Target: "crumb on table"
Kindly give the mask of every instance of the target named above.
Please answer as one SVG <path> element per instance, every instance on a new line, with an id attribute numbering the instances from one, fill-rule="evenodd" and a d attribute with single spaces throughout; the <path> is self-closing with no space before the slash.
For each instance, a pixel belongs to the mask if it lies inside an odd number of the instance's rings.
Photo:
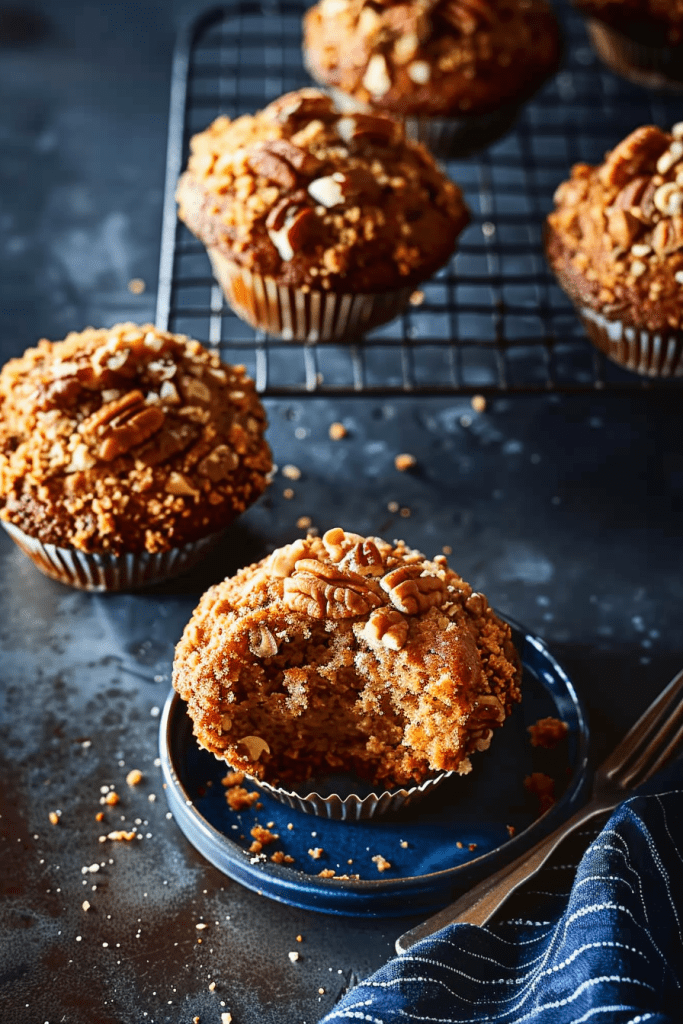
<path id="1" fill-rule="evenodd" d="M 347 430 L 343 423 L 339 422 L 333 422 L 330 426 L 328 431 L 330 439 L 335 440 L 341 440 L 347 436 Z"/>
<path id="2" fill-rule="evenodd" d="M 379 853 L 371 858 L 373 863 L 375 863 L 379 872 L 383 872 L 391 868 L 391 863 L 387 860 Z"/>
<path id="3" fill-rule="evenodd" d="M 553 779 L 545 773 L 535 772 L 524 779 L 524 785 L 528 792 L 537 797 L 539 801 L 539 813 L 542 814 L 555 804 L 554 791 L 555 784 Z"/>
<path id="4" fill-rule="evenodd" d="M 335 871 L 329 868 L 328 869 L 324 869 L 319 872 L 319 877 L 324 878 L 331 878 L 335 876 Z"/>
<path id="5" fill-rule="evenodd" d="M 320 859 L 324 852 L 323 848 L 319 847 L 309 848 L 308 853 L 311 857 L 311 858 L 315 860 Z"/>
<path id="6" fill-rule="evenodd" d="M 534 724 L 528 727 L 532 746 L 553 749 L 564 739 L 568 732 L 568 723 L 551 716 L 540 719 Z"/>
<path id="7" fill-rule="evenodd" d="M 133 787 L 139 785 L 143 778 L 142 772 L 137 769 L 133 769 L 129 771 L 126 777 L 126 782 L 129 786 Z"/>
<path id="8" fill-rule="evenodd" d="M 412 468 L 416 465 L 417 461 L 416 457 L 414 455 L 406 453 L 397 454 L 394 460 L 395 468 L 399 471 L 404 472 Z"/>
<path id="9" fill-rule="evenodd" d="M 237 811 L 249 808 L 259 800 L 259 792 L 248 792 L 244 787 L 236 785 L 226 791 L 226 800 L 231 809 Z"/>

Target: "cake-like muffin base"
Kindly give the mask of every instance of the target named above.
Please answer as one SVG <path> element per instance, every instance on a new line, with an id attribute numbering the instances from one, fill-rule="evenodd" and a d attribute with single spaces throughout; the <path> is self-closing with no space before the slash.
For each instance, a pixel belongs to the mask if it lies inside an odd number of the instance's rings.
<path id="1" fill-rule="evenodd" d="M 304 792 L 319 777 L 345 771 L 381 789 L 413 788 L 446 772 L 466 773 L 471 769 L 470 754 L 488 748 L 494 729 L 502 724 L 519 697 L 520 665 L 508 625 L 496 616 L 485 599 L 450 569 L 442 555 L 431 562 L 399 541 L 394 544 L 333 529 L 322 537 L 297 541 L 207 591 L 177 645 L 173 684 L 187 705 L 199 743 L 238 769 L 277 788 Z"/>

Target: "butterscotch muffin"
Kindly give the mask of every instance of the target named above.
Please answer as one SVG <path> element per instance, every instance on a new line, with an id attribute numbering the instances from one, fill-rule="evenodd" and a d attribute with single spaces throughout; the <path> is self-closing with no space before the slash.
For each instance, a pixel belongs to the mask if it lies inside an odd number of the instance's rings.
<path id="1" fill-rule="evenodd" d="M 365 538 L 335 527 L 322 537 L 297 540 L 207 591 L 195 611 L 176 650 L 172 684 L 188 705 L 198 743 L 301 809 L 331 816 L 361 816 L 398 805 L 391 797 L 399 786 L 398 803 L 450 772 L 469 773 L 472 752 L 485 750 L 520 696 L 520 662 L 512 642 L 510 628 L 495 615 L 484 598 L 449 568 L 443 555 L 431 560 L 397 540 L 393 545 L 377 537 Z M 322 776 L 345 771 L 387 792 L 384 801 L 350 796 L 342 813 L 338 795 L 309 794 Z"/>
<path id="2" fill-rule="evenodd" d="M 327 95 L 308 88 L 282 97 L 255 115 L 231 121 L 223 116 L 192 140 L 188 168 L 178 184 L 179 216 L 206 246 L 217 277 L 233 310 L 250 324 L 282 338 L 313 341 L 338 340 L 356 336 L 393 318 L 406 306 L 413 288 L 449 260 L 457 237 L 470 218 L 458 188 L 443 175 L 425 149 L 405 139 L 401 125 L 383 116 L 343 115 Z"/>
<path id="3" fill-rule="evenodd" d="M 88 329 L 55 343 L 45 340 L 4 366 L 0 375 L 0 520 L 13 538 L 45 574 L 80 588 L 114 590 L 156 581 L 186 569 L 216 540 L 224 528 L 263 492 L 272 460 L 264 438 L 265 413 L 244 368 L 224 365 L 195 340 L 127 322 L 108 329 Z"/>
<path id="4" fill-rule="evenodd" d="M 683 0 L 575 0 L 577 8 L 587 17 L 587 29 L 596 51 L 605 64 L 616 73 L 639 85 L 655 89 L 683 89 Z"/>
<path id="5" fill-rule="evenodd" d="M 601 166 L 575 165 L 570 180 L 560 185 L 555 195 L 556 210 L 549 216 L 546 240 L 548 258 L 559 282 L 572 299 L 590 339 L 615 362 L 647 376 L 679 376 L 683 374 L 683 122 L 667 133 L 654 126 L 640 127 L 616 147 Z"/>
<path id="6" fill-rule="evenodd" d="M 376 0 L 321 0 L 304 15 L 304 55 L 309 72 L 316 81 L 337 91 L 364 109 L 392 114 L 404 120 L 410 136 L 426 143 L 440 156 L 461 156 L 487 145 L 510 128 L 522 103 L 558 68 L 561 47 L 558 25 L 549 5 L 542 0 Z"/>

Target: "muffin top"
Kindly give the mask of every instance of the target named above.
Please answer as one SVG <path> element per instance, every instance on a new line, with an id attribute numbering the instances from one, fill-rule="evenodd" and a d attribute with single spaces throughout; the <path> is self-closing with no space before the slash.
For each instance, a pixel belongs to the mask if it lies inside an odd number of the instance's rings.
<path id="1" fill-rule="evenodd" d="M 571 178 L 559 186 L 555 195 L 556 209 L 548 218 L 547 251 L 551 263 L 573 300 L 596 310 L 611 319 L 655 330 L 683 328 L 683 123 L 675 125 L 670 134 L 650 125 L 637 129 L 615 148 L 597 168 L 580 163 L 572 168 Z"/>
<path id="2" fill-rule="evenodd" d="M 154 326 L 125 323 L 106 329 L 88 329 L 55 343 L 45 340 L 4 366 L 0 374 L 0 516 L 41 541 L 91 552 L 156 552 L 168 550 L 223 528 L 264 490 L 272 459 L 263 435 L 266 424 L 264 411 L 244 368 L 224 365 L 197 341 L 158 330 Z"/>
<path id="3" fill-rule="evenodd" d="M 683 40 L 683 0 L 575 0 L 575 4 L 582 12 L 605 22 L 644 43 L 653 45 L 678 44 Z"/>
<path id="4" fill-rule="evenodd" d="M 392 544 L 334 528 L 320 538 L 299 539 L 210 589 L 202 598 L 176 649 L 173 685 L 187 704 L 199 743 L 237 768 L 271 783 L 300 781 L 344 769 L 384 786 L 411 784 L 443 770 L 470 771 L 470 753 L 488 748 L 493 729 L 501 725 L 519 697 L 520 665 L 508 626 L 495 615 L 484 598 L 449 568 L 443 555 L 431 561 L 399 540 Z"/>
<path id="5" fill-rule="evenodd" d="M 520 101 L 536 89 L 556 69 L 561 51 L 557 23 L 549 5 L 542 0 L 410 0 L 406 2 L 363 0 L 322 0 L 304 16 L 305 58 L 315 80 L 334 86 L 372 107 L 401 114 L 468 115 L 494 110 L 502 103 Z"/>
<path id="6" fill-rule="evenodd" d="M 446 262 L 469 215 L 457 186 L 447 179 L 424 148 L 405 139 L 401 126 L 386 116 L 342 115 L 331 99 L 318 90 L 306 89 L 281 97 L 254 116 L 246 115 L 234 121 L 222 116 L 192 140 L 188 171 L 181 177 L 177 192 L 180 217 L 203 242 L 242 266 L 276 279 L 279 284 L 318 290 L 374 292 L 410 285 L 423 279 Z"/>

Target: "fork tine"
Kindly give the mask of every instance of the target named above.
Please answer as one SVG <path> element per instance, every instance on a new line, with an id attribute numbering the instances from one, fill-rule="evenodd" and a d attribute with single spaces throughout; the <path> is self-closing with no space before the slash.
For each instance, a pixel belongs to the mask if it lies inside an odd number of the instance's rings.
<path id="1" fill-rule="evenodd" d="M 676 724 L 683 711 L 680 699 L 683 689 L 683 669 L 671 681 L 632 727 L 605 762 L 601 766 L 601 771 L 606 777 L 611 778 L 618 774 L 620 784 L 626 785 L 626 780 L 635 778 L 640 770 L 642 772 L 653 752 L 657 754 L 662 739 Z M 666 751 L 670 750 L 672 744 L 667 744 Z"/>

